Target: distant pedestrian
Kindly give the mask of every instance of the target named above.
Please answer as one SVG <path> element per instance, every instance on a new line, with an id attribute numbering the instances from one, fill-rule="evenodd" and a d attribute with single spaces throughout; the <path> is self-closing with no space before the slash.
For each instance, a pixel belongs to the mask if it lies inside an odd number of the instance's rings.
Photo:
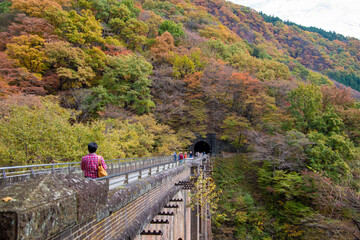
<path id="1" fill-rule="evenodd" d="M 92 178 L 90 179 L 98 178 L 98 170 L 99 162 L 106 171 L 107 167 L 103 158 L 103 157 L 96 154 L 95 153 L 98 147 L 96 143 L 92 142 L 88 144 L 88 148 L 89 154 L 88 154 L 82 158 L 81 163 L 81 169 L 84 173 L 84 177 L 87 178 Z"/>
<path id="2" fill-rule="evenodd" d="M 173 153 L 175 163 L 177 160 L 177 155 L 175 151 Z"/>
<path id="3" fill-rule="evenodd" d="M 189 157 L 192 158 L 193 156 L 192 151 L 189 152 Z"/>
<path id="4" fill-rule="evenodd" d="M 185 152 L 184 155 L 184 159 L 188 158 L 187 157 L 187 152 Z"/>
<path id="5" fill-rule="evenodd" d="M 181 163 L 184 157 L 183 153 L 181 151 L 179 154 L 179 160 Z"/>

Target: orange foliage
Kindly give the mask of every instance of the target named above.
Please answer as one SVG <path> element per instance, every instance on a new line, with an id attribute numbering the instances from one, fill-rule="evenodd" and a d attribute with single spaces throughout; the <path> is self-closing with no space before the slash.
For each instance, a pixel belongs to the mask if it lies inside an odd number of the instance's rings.
<path id="1" fill-rule="evenodd" d="M 230 106 L 233 110 L 245 117 L 252 123 L 256 122 L 261 121 L 261 117 L 268 113 L 272 110 L 275 110 L 275 99 L 269 96 L 265 93 L 265 89 L 262 82 L 257 79 L 252 77 L 249 73 L 245 72 L 236 72 L 231 75 L 229 82 L 229 89 L 227 93 L 226 104 Z"/>
<path id="2" fill-rule="evenodd" d="M 233 73 L 230 79 L 231 85 L 235 86 L 235 91 L 242 91 L 244 96 L 245 98 L 246 96 L 247 95 L 255 95 L 259 93 L 264 91 L 264 89 L 261 83 L 258 79 L 254 78 L 247 72 L 236 72 L 234 73 Z"/>
<path id="3" fill-rule="evenodd" d="M 152 60 L 156 63 L 161 63 L 169 61 L 171 57 L 170 52 L 175 50 L 174 40 L 172 36 L 169 32 L 165 32 L 160 36 L 156 37 L 154 45 L 150 48 L 150 51 L 152 55 Z"/>
<path id="4" fill-rule="evenodd" d="M 103 52 L 106 54 L 112 56 L 125 55 L 132 54 L 132 51 L 128 50 L 124 47 L 122 47 L 111 45 L 106 45 L 106 50 Z"/>
<path id="5" fill-rule="evenodd" d="M 186 85 L 185 87 L 187 91 L 186 90 L 186 94 L 187 98 L 193 99 L 203 97 L 204 95 L 203 90 L 201 84 L 201 80 L 203 76 L 203 73 L 201 72 L 195 72 L 195 73 L 188 75 L 183 79 Z"/>

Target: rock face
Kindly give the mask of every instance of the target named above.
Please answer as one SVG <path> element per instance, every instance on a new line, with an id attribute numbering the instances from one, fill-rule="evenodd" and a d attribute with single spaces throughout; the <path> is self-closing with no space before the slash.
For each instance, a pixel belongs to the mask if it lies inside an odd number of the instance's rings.
<path id="1" fill-rule="evenodd" d="M 44 239 L 57 234 L 67 228 L 95 214 L 100 209 L 104 207 L 107 197 L 107 191 L 104 184 L 82 178 L 70 177 L 60 174 L 53 174 L 43 176 L 13 185 L 0 190 L 0 198 L 9 197 L 14 199 L 8 202 L 0 201 L 0 239 Z"/>

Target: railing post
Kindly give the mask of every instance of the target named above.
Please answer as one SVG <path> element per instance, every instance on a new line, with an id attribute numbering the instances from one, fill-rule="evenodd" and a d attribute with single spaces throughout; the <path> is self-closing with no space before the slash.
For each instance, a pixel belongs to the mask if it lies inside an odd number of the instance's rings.
<path id="1" fill-rule="evenodd" d="M 68 167 L 68 175 L 70 175 L 71 171 L 71 164 L 69 162 Z"/>
<path id="2" fill-rule="evenodd" d="M 148 176 L 151 176 L 152 174 L 152 168 L 150 166 Z"/>
<path id="3" fill-rule="evenodd" d="M 108 177 L 106 180 L 106 185 L 108 190 L 110 190 L 110 180 Z"/>
<path id="4" fill-rule="evenodd" d="M 6 178 L 6 173 L 4 168 L 2 172 L 3 174 L 3 178 Z"/>
<path id="5" fill-rule="evenodd" d="M 160 166 L 157 166 L 157 168 L 156 172 L 159 173 L 160 169 Z"/>
<path id="6" fill-rule="evenodd" d="M 55 173 L 55 168 L 53 164 L 52 167 L 52 172 Z"/>
<path id="7" fill-rule="evenodd" d="M 124 184 L 128 184 L 129 180 L 129 175 L 127 172 L 125 175 Z"/>
<path id="8" fill-rule="evenodd" d="M 139 174 L 138 179 L 141 179 L 142 177 L 142 170 L 139 170 Z"/>
<path id="9" fill-rule="evenodd" d="M 30 170 L 31 168 L 31 176 L 34 177 L 35 176 L 33 168 L 31 166 Z"/>

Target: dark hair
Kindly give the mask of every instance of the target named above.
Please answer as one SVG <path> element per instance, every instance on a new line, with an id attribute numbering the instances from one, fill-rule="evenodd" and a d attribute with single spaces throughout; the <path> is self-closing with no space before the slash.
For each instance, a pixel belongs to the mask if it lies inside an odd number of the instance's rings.
<path id="1" fill-rule="evenodd" d="M 88 149 L 89 153 L 95 153 L 98 147 L 96 143 L 94 142 L 92 142 L 88 144 Z"/>

